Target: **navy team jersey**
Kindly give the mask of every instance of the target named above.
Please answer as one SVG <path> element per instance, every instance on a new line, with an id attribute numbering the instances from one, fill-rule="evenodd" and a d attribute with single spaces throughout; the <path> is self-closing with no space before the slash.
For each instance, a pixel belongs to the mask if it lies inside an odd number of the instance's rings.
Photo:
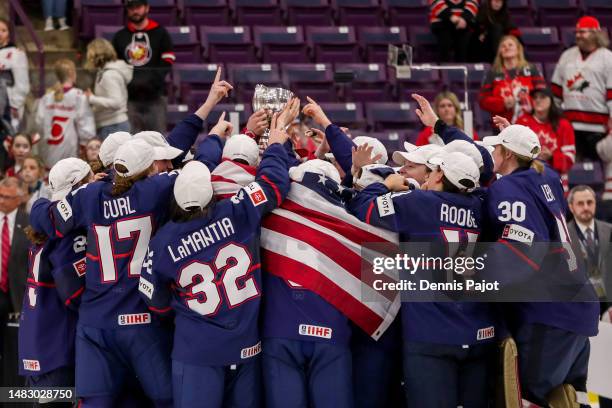
<path id="1" fill-rule="evenodd" d="M 264 276 L 264 288 L 265 292 L 263 312 L 263 336 L 267 338 L 278 338 L 331 343 L 344 346 L 348 344 L 351 334 L 351 330 L 348 318 L 337 309 L 315 293 L 309 290 L 305 290 L 298 285 L 266 272 Z"/>
<path id="2" fill-rule="evenodd" d="M 259 354 L 261 350 L 258 328 L 258 316 L 262 284 L 261 279 L 259 246 L 260 224 L 261 218 L 279 205 L 288 192 L 287 155 L 281 144 L 272 144 L 264 153 L 254 182 L 244 187 L 234 196 L 211 205 L 206 216 L 186 222 L 168 222 L 151 240 L 140 278 L 140 291 L 152 310 L 162 313 L 175 309 L 175 332 L 172 359 L 201 366 L 240 364 Z"/>
<path id="3" fill-rule="evenodd" d="M 72 192 L 55 204 L 41 198 L 33 205 L 30 219 L 49 235 L 63 236 L 78 228 L 87 228 L 87 263 L 86 286 L 79 312 L 79 323 L 92 327 L 113 329 L 155 323 L 145 303 L 137 293 L 140 272 L 150 238 L 159 226 L 167 220 L 169 204 L 172 200 L 172 189 L 178 172 L 157 174 L 136 182 L 126 193 L 115 197 L 111 195 L 112 184 L 104 182 L 90 183 Z"/>
<path id="4" fill-rule="evenodd" d="M 557 173 L 546 167 L 543 174 L 539 174 L 533 169 L 518 169 L 494 182 L 489 188 L 485 199 L 483 241 L 500 243 L 490 248 L 488 254 L 486 273 L 497 272 L 495 279 L 507 284 L 526 280 L 541 270 L 548 272 L 554 271 L 556 275 L 571 276 L 573 252 L 569 244 L 570 239 L 565 220 L 566 208 L 561 182 Z M 540 323 L 591 337 L 597 333 L 599 305 L 594 291 L 592 291 L 592 302 L 520 303 L 513 308 L 515 324 L 530 323 Z M 542 243 L 554 243 L 564 252 L 542 252 Z M 585 275 L 581 282 L 588 282 Z M 582 272 L 578 270 L 574 275 Z"/>
<path id="5" fill-rule="evenodd" d="M 347 205 L 349 211 L 367 223 L 400 233 L 400 242 L 430 242 L 434 243 L 455 242 L 457 238 L 464 243 L 476 241 L 481 230 L 482 220 L 482 199 L 474 194 L 468 195 L 420 190 L 392 193 L 381 183 L 374 183 L 355 196 Z M 403 336 L 404 340 L 446 344 L 470 345 L 494 341 L 496 321 L 492 308 L 485 303 L 465 302 L 431 303 L 403 302 L 401 310 Z"/>
<path id="6" fill-rule="evenodd" d="M 74 341 L 76 329 L 77 314 L 75 310 L 84 287 L 86 238 L 83 231 L 79 233 L 73 233 L 61 239 L 49 240 L 43 245 L 33 245 L 29 252 L 29 265 L 26 291 L 20 320 L 19 335 L 19 374 L 23 376 L 39 376 L 61 367 L 74 365 Z"/>

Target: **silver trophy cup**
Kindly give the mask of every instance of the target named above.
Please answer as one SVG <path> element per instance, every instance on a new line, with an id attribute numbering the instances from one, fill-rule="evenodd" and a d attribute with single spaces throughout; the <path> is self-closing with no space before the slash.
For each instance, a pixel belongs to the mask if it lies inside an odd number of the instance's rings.
<path id="1" fill-rule="evenodd" d="M 281 111 L 289 100 L 294 97 L 294 93 L 288 90 L 281 88 L 268 87 L 261 84 L 256 85 L 252 103 L 254 112 L 263 109 L 269 112 L 268 123 L 270 123 L 272 114 Z M 260 152 L 262 152 L 267 148 L 270 131 L 268 126 L 259 140 L 259 144 Z"/>

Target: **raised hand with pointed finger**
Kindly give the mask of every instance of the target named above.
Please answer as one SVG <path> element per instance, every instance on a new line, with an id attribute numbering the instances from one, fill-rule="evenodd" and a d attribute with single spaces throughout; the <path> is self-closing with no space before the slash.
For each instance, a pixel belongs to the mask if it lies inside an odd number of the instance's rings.
<path id="1" fill-rule="evenodd" d="M 304 107 L 302 111 L 305 115 L 311 117 L 319 125 L 325 128 L 332 123 L 325 114 L 321 106 L 316 103 L 311 97 L 307 97 L 308 104 Z"/>
<path id="2" fill-rule="evenodd" d="M 229 137 L 232 133 L 233 129 L 233 125 L 229 122 L 225 120 L 226 113 L 224 110 L 220 116 L 218 121 L 216 125 L 212 128 L 209 134 L 213 134 L 218 136 L 223 139 Z"/>

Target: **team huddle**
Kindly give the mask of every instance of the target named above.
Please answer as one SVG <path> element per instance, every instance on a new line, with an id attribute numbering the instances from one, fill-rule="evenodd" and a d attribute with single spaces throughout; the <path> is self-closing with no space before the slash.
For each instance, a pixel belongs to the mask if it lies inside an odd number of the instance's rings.
<path id="1" fill-rule="evenodd" d="M 528 303 L 497 304 L 481 302 L 390 302 L 370 308 L 384 317 L 373 327 L 353 317 L 355 299 L 333 298 L 323 288 L 342 271 L 359 271 L 359 262 L 341 250 L 308 260 L 308 248 L 317 246 L 316 231 L 325 230 L 342 245 L 374 239 L 380 242 L 498 242 L 487 255 L 500 283 L 525 278 L 554 262 L 554 269 L 572 271 L 563 191 L 558 174 L 536 159 L 541 150 L 537 135 L 528 128 L 496 118 L 501 132 L 476 143 L 459 129 L 440 121 L 425 98 L 415 95 L 420 120 L 442 138 L 446 145 L 410 146 L 391 155 L 398 168 L 389 167 L 386 148 L 375 138 L 349 136 L 347 130 L 334 125 L 312 98 L 301 111 L 325 131 L 312 131 L 320 141 L 316 157 L 299 158 L 285 130 L 300 113 L 300 100 L 292 98 L 281 112 L 272 114 L 265 151 L 250 136 L 234 134 L 223 113 L 206 138 L 196 141 L 211 109 L 233 89 L 218 73 L 204 104 L 175 127 L 167 138 L 157 132 L 113 133 L 101 145 L 96 173 L 82 159 L 60 159 L 48 173 L 53 198 L 35 201 L 31 213 L 29 275 L 19 334 L 20 372 L 32 387 L 76 386 L 80 407 L 136 406 L 135 394 L 143 394 L 154 406 L 195 407 L 481 407 L 498 406 L 491 382 L 496 377 L 500 342 L 512 336 L 518 350 L 520 390 L 506 386 L 506 401 L 522 398 L 535 406 L 571 407 L 588 403 L 585 396 L 590 336 L 597 334 L 598 302 Z M 308 281 L 305 264 L 326 276 L 317 283 Z M 300 224 L 304 240 L 296 242 L 283 238 Z M 554 243 L 559 250 L 543 253 L 534 249 L 538 242 Z M 284 252 L 282 267 L 275 261 Z"/>

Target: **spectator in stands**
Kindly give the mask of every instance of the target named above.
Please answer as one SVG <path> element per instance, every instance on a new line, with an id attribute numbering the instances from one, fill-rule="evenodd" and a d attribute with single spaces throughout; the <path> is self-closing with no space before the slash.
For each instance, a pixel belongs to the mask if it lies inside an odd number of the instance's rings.
<path id="1" fill-rule="evenodd" d="M 603 162 L 605 169 L 605 185 L 600 206 L 600 213 L 602 218 L 609 222 L 612 222 L 612 132 L 609 132 L 608 135 L 599 141 L 596 146 L 597 153 Z"/>
<path id="2" fill-rule="evenodd" d="M 95 124 L 94 117 L 86 97 L 83 91 L 74 87 L 77 77 L 75 64 L 69 59 L 59 59 L 55 65 L 55 73 L 58 81 L 49 92 L 42 97 L 39 103 L 35 120 L 41 136 L 41 140 L 38 145 L 40 154 L 44 161 L 47 168 L 51 168 L 59 160 L 70 157 L 79 157 L 80 146 L 85 146 L 88 140 L 95 137 Z"/>
<path id="3" fill-rule="evenodd" d="M 541 152 L 538 158 L 546 162 L 560 174 L 565 193 L 568 189 L 568 174 L 575 161 L 575 142 L 574 131 L 569 121 L 563 118 L 563 113 L 559 107 L 554 103 L 552 92 L 547 88 L 541 88 L 530 91 L 533 105 L 533 113 L 525 113 L 518 118 L 516 123 L 524 125 L 532 129 L 538 136 L 541 146 Z"/>
<path id="4" fill-rule="evenodd" d="M 30 155 L 32 148 L 31 138 L 27 135 L 23 134 L 19 134 L 9 141 L 9 161 L 4 169 L 7 176 L 15 177 L 22 168 L 25 158 Z"/>
<path id="5" fill-rule="evenodd" d="M 574 219 L 567 224 L 569 237 L 579 262 L 583 262 L 589 278 L 601 302 L 601 313 L 605 312 L 608 308 L 608 298 L 610 294 L 610 270 L 612 259 L 612 249 L 610 242 L 612 231 L 612 224 L 600 220 L 595 218 L 596 208 L 596 195 L 591 187 L 584 185 L 578 185 L 571 189 L 568 198 L 568 205 Z"/>
<path id="6" fill-rule="evenodd" d="M 466 62 L 467 60 L 471 33 L 476 24 L 476 16 L 478 12 L 478 0 L 430 0 L 430 21 L 432 33 L 437 37 L 439 55 L 438 62 L 442 63 L 454 61 L 459 62 Z M 451 54 L 454 49 L 454 58 L 451 58 Z"/>
<path id="7" fill-rule="evenodd" d="M 165 95 L 165 78 L 175 60 L 171 39 L 167 31 L 156 22 L 148 18 L 149 6 L 147 0 L 126 0 L 126 7 L 128 22 L 126 27 L 117 32 L 113 38 L 112 42 L 118 56 L 131 65 L 135 67 L 133 79 L 128 86 L 128 114 L 133 134 L 145 130 L 166 131 L 166 117 L 167 99 Z"/>
<path id="8" fill-rule="evenodd" d="M 586 159 L 598 160 L 596 145 L 612 127 L 612 51 L 608 50 L 609 42 L 606 31 L 602 29 L 598 20 L 590 16 L 584 16 L 578 20 L 576 27 L 576 45 L 563 52 L 555 69 L 552 80 L 552 90 L 555 96 L 562 101 L 566 117 L 572 124 L 575 131 L 577 156 L 578 161 Z"/>
<path id="9" fill-rule="evenodd" d="M 450 126 L 454 126 L 463 130 L 463 116 L 460 103 L 458 97 L 453 92 L 445 91 L 438 94 L 435 98 L 433 104 L 433 108 L 438 117 L 448 125 Z M 433 132 L 433 128 L 429 127 L 425 127 L 419 134 L 415 145 L 420 146 L 430 144 L 445 145 L 441 138 L 441 137 Z M 474 139 L 478 141 L 478 136 L 474 130 Z"/>
<path id="10" fill-rule="evenodd" d="M 89 163 L 97 160 L 99 154 L 100 148 L 102 141 L 98 138 L 93 138 L 87 143 L 83 157 L 83 160 Z"/>
<path id="11" fill-rule="evenodd" d="M 119 59 L 113 46 L 110 42 L 104 39 L 95 39 L 87 45 L 86 67 L 97 71 L 93 93 L 87 89 L 86 94 L 95 116 L 98 137 L 103 140 L 111 133 L 118 131 L 130 131 L 130 125 L 128 119 L 128 92 L 127 88 L 133 77 L 134 67 Z"/>
<path id="12" fill-rule="evenodd" d="M 473 47 L 470 47 L 474 54 L 472 60 L 478 62 L 492 63 L 495 57 L 502 37 L 510 34 L 518 37 L 520 33 L 512 21 L 507 8 L 507 0 L 485 0 L 479 9 L 476 19 L 477 23 L 476 30 L 472 38 Z"/>
<path id="13" fill-rule="evenodd" d="M 0 18 L 0 85 L 6 88 L 7 101 L 3 101 L 0 105 L 5 106 L 7 110 L 0 112 L 0 116 L 2 116 L 9 121 L 15 130 L 18 130 L 20 122 L 23 116 L 26 97 L 30 90 L 28 62 L 25 52 L 18 48 L 14 44 L 10 42 L 10 32 L 8 19 Z"/>
<path id="14" fill-rule="evenodd" d="M 482 109 L 489 112 L 492 116 L 499 115 L 514 123 L 522 113 L 532 113 L 532 103 L 530 95 L 531 90 L 545 87 L 546 83 L 537 67 L 525 59 L 523 46 L 515 36 L 507 35 L 502 38 L 493 65 L 485 77 L 481 87 L 479 101 Z"/>
<path id="15" fill-rule="evenodd" d="M 44 31 L 51 31 L 55 29 L 53 19 L 54 17 L 58 19 L 59 29 L 62 30 L 66 30 L 70 28 L 66 23 L 66 12 L 67 0 L 42 0 L 43 13 L 45 20 L 45 24 Z"/>
<path id="16" fill-rule="evenodd" d="M 45 176 L 46 172 L 44 163 L 39 156 L 28 156 L 24 161 L 23 166 L 17 176 L 27 185 L 28 191 L 28 200 L 26 204 L 26 212 L 29 213 L 34 202 L 39 198 L 46 198 L 50 199 L 51 195 L 51 191 L 45 181 Z"/>

